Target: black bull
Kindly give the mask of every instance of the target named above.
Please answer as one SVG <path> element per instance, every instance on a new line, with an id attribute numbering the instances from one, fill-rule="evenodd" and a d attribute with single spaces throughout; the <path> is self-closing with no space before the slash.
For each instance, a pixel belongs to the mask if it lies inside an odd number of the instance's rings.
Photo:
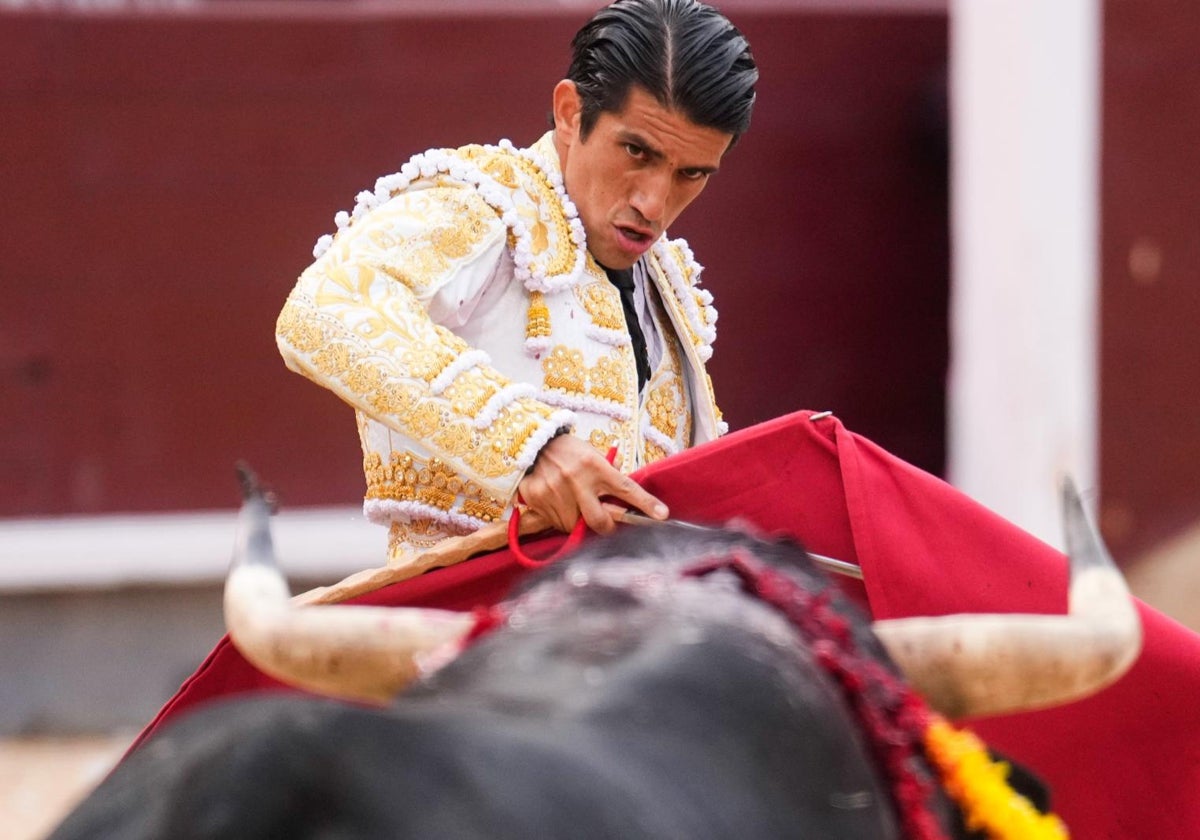
<path id="1" fill-rule="evenodd" d="M 865 620 L 794 545 L 761 542 L 737 533 L 663 527 L 633 530 L 587 545 L 582 553 L 532 580 L 508 605 L 507 619 L 386 709 L 294 696 L 235 700 L 211 706 L 168 729 L 126 760 L 58 830 L 53 838 L 555 838 L 891 838 L 903 835 L 888 783 L 842 690 L 797 631 L 777 610 L 751 595 L 732 571 L 685 575 L 717 557 L 746 556 L 780 570 L 848 623 L 853 645 L 879 663 L 888 659 Z M 935 785 L 927 805 L 948 836 L 966 836 L 956 813 Z"/>

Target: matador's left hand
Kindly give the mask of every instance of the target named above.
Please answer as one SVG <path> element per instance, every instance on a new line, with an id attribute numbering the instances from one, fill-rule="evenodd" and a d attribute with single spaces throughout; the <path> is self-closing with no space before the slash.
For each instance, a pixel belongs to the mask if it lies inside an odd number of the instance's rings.
<path id="1" fill-rule="evenodd" d="M 601 534 L 611 533 L 617 526 L 620 509 L 600 501 L 606 495 L 661 521 L 670 515 L 667 506 L 606 460 L 594 447 L 571 434 L 564 434 L 550 440 L 539 453 L 533 469 L 519 484 L 518 491 L 529 509 L 539 512 L 557 529 L 569 533 L 581 515 L 592 530 Z"/>

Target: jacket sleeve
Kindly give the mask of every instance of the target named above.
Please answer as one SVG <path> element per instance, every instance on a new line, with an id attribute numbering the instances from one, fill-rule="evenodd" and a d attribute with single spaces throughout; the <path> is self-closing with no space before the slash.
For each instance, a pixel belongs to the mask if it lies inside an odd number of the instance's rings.
<path id="1" fill-rule="evenodd" d="M 492 367 L 487 356 L 430 318 L 429 307 L 444 309 L 449 298 L 468 306 L 483 292 L 506 248 L 507 227 L 473 190 L 454 186 L 438 186 L 401 193 L 340 232 L 329 249 L 301 275 L 278 319 L 276 333 L 278 346 L 288 367 L 336 393 L 341 399 L 389 429 L 397 444 L 391 448 L 431 464 L 435 459 L 446 482 L 434 504 L 423 503 L 420 512 L 455 519 L 480 489 L 493 498 L 508 501 L 541 447 L 562 426 L 573 423 L 573 415 L 538 401 L 533 383 L 513 383 Z"/>

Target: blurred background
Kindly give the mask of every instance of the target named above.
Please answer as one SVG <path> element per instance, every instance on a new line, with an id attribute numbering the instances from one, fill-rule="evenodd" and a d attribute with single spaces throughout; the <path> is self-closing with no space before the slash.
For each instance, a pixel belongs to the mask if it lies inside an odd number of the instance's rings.
<path id="1" fill-rule="evenodd" d="M 352 410 L 284 367 L 273 344 L 274 319 L 315 243 L 358 192 L 426 148 L 508 139 L 525 146 L 546 130 L 549 91 L 566 70 L 570 36 L 600 3 L 589 0 L 232 0 L 0 2 L 0 208 L 5 246 L 0 279 L 0 739 L 0 835 L 38 837 L 61 807 L 98 778 L 221 636 L 220 583 L 234 534 L 235 460 L 246 459 L 280 494 L 279 547 L 297 590 L 382 561 L 384 536 L 360 519 L 362 472 Z M 1069 470 L 1088 488 L 1112 552 L 1144 599 L 1195 628 L 1200 587 L 1200 348 L 1186 337 L 1200 320 L 1200 50 L 1200 12 L 1169 0 L 1064 0 L 1053 13 L 1028 0 L 726 0 L 717 4 L 747 34 L 763 75 L 752 126 L 699 201 L 671 231 L 691 241 L 722 315 L 711 375 L 733 430 L 802 408 L 833 410 L 846 426 L 962 489 L 1052 543 L 1055 478 Z"/>

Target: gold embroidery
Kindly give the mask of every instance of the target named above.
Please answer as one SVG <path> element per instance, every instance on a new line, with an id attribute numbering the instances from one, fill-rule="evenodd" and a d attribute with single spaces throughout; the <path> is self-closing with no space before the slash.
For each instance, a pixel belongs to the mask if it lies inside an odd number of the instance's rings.
<path id="1" fill-rule="evenodd" d="M 461 500 L 461 509 L 470 516 L 486 521 L 494 521 L 500 517 L 504 509 L 503 503 L 487 494 L 474 482 L 462 480 L 451 468 L 437 457 L 424 461 L 411 453 L 392 451 L 386 465 L 379 453 L 370 453 L 364 457 L 364 470 L 367 481 L 366 497 L 370 499 L 403 502 L 417 502 L 448 512 Z"/>
<path id="2" fill-rule="evenodd" d="M 461 508 L 463 513 L 474 518 L 489 522 L 493 522 L 499 519 L 503 512 L 503 507 L 493 500 L 488 499 L 483 501 L 473 500 L 464 500 Z"/>
<path id="3" fill-rule="evenodd" d="M 618 443 L 619 439 L 618 435 L 596 428 L 591 431 L 588 441 L 594 448 L 601 452 L 606 453 L 614 445 Z"/>
<path id="4" fill-rule="evenodd" d="M 368 393 L 380 389 L 384 384 L 384 376 L 378 368 L 364 361 L 360 360 L 347 371 L 345 378 L 346 384 L 357 393 Z"/>
<path id="5" fill-rule="evenodd" d="M 555 346 L 542 360 L 545 386 L 577 395 L 590 395 L 603 400 L 625 404 L 632 389 L 631 373 L 633 369 L 632 351 L 628 346 L 617 348 L 614 355 L 600 357 L 593 367 L 586 366 L 582 352 L 560 344 Z"/>
<path id="6" fill-rule="evenodd" d="M 395 235 L 389 230 L 378 228 L 371 228 L 366 234 L 368 238 L 376 248 L 382 251 L 388 250 L 401 244 L 403 240 L 399 237 Z"/>
<path id="7" fill-rule="evenodd" d="M 542 361 L 545 386 L 578 394 L 584 394 L 586 372 L 582 351 L 571 349 L 564 345 L 556 345 Z"/>
<path id="8" fill-rule="evenodd" d="M 503 475 L 512 469 L 512 462 L 506 459 L 503 445 L 485 445 L 469 451 L 463 455 L 465 463 L 478 474 L 489 477 L 493 477 Z"/>
<path id="9" fill-rule="evenodd" d="M 334 344 L 327 344 L 315 352 L 312 357 L 314 365 L 321 374 L 328 376 L 332 376 L 340 374 L 350 366 L 350 354 L 348 349 L 344 344 L 336 343 Z"/>
<path id="10" fill-rule="evenodd" d="M 554 226 L 556 251 L 544 269 L 548 275 L 562 274 L 571 269 L 575 261 L 575 246 L 571 239 L 570 226 L 557 193 L 546 175 L 532 161 L 515 155 L 513 160 L 526 177 L 527 192 L 532 197 L 542 219 L 549 217 L 548 221 Z"/>
<path id="11" fill-rule="evenodd" d="M 561 199 L 546 174 L 531 161 L 511 151 L 497 150 L 488 151 L 476 144 L 458 149 L 454 153 L 474 162 L 501 185 L 513 191 L 512 197 L 517 203 L 517 213 L 523 217 L 530 232 L 530 242 L 533 253 L 540 257 L 546 250 L 551 250 L 543 266 L 540 259 L 537 267 L 549 276 L 565 274 L 575 265 L 576 246 L 571 239 L 570 223 L 563 208 Z M 515 240 L 510 231 L 508 241 L 510 248 L 514 246 Z"/>
<path id="12" fill-rule="evenodd" d="M 472 222 L 469 217 L 465 225 L 460 218 L 453 223 L 435 228 L 430 231 L 430 241 L 437 252 L 451 259 L 458 259 L 470 253 L 471 247 L 484 231 L 482 226 L 476 221 Z"/>
<path id="13" fill-rule="evenodd" d="M 414 385 L 393 382 L 386 384 L 373 394 L 369 395 L 368 400 L 378 414 L 388 415 L 403 417 L 408 415 L 421 398 L 421 390 Z"/>
<path id="14" fill-rule="evenodd" d="M 676 440 L 678 431 L 678 419 L 683 413 L 679 389 L 674 379 L 668 379 L 652 389 L 647 402 L 646 409 L 652 426 L 671 440 Z"/>
<path id="15" fill-rule="evenodd" d="M 627 328 L 618 290 L 606 280 L 587 284 L 575 288 L 576 295 L 596 326 L 609 330 L 623 331 Z"/>
<path id="16" fill-rule="evenodd" d="M 446 274 L 454 263 L 468 257 L 483 242 L 498 223 L 495 213 L 475 192 L 455 186 L 406 194 L 403 200 L 394 201 L 367 217 L 365 235 L 375 248 L 377 268 L 418 295 L 424 293 Z M 412 224 L 412 233 L 402 234 L 400 225 Z"/>
<path id="17" fill-rule="evenodd" d="M 696 332 L 691 320 L 687 317 L 683 302 L 677 298 L 676 291 L 668 278 L 667 270 L 661 263 L 657 255 L 652 253 L 650 261 L 659 278 L 659 287 L 669 290 L 670 304 L 664 300 L 664 305 L 669 305 L 680 316 L 672 320 L 682 325 L 689 343 L 695 347 L 703 346 L 704 342 Z M 673 241 L 670 245 L 670 250 L 675 258 L 676 265 L 690 284 L 689 264 L 684 259 L 678 246 Z M 701 312 L 701 320 L 706 324 L 707 312 L 697 301 L 697 305 Z"/>
<path id="18" fill-rule="evenodd" d="M 667 452 L 661 447 L 647 440 L 648 441 L 644 441 L 643 460 L 643 464 L 649 464 L 667 457 Z"/>
<path id="19" fill-rule="evenodd" d="M 413 376 L 431 383 L 458 355 L 450 349 L 440 344 L 431 346 L 420 342 L 414 342 L 402 355 L 401 360 L 408 368 Z"/>
<path id="20" fill-rule="evenodd" d="M 543 254 L 549 246 L 549 232 L 540 212 L 541 198 L 535 194 L 528 195 L 533 203 L 533 207 L 521 205 L 518 209 L 518 213 L 525 222 L 530 234 L 530 242 L 532 253 L 536 256 Z M 537 274 L 538 269 L 536 265 L 531 263 L 530 270 Z"/>
<path id="21" fill-rule="evenodd" d="M 597 364 L 589 370 L 590 392 L 598 397 L 616 402 L 624 402 L 631 387 L 630 371 L 632 367 L 629 359 L 607 356 L 598 359 Z"/>
<path id="22" fill-rule="evenodd" d="M 497 154 L 488 157 L 482 164 L 480 168 L 502 185 L 513 190 L 517 189 L 519 185 L 516 174 L 510 161 Z M 478 153 L 470 153 L 468 157 L 476 157 Z M 483 147 L 475 147 L 481 151 Z"/>
<path id="23" fill-rule="evenodd" d="M 474 418 L 501 388 L 502 384 L 486 376 L 461 375 L 456 377 L 452 385 L 443 392 L 443 396 L 449 400 L 454 411 L 461 415 Z"/>
<path id="24" fill-rule="evenodd" d="M 277 321 L 276 330 L 279 335 L 286 336 L 290 344 L 298 350 L 305 353 L 310 353 L 318 349 L 324 341 L 324 336 L 320 329 L 304 320 L 299 307 L 290 295 Z"/>
<path id="25" fill-rule="evenodd" d="M 672 319 L 675 324 L 683 324 L 683 328 L 687 335 L 679 338 L 686 337 L 692 346 L 698 346 L 702 343 L 685 312 L 682 310 L 683 302 L 679 300 L 668 276 L 667 271 L 659 260 L 658 254 L 652 253 L 650 257 L 650 262 L 659 278 L 658 288 L 667 290 L 667 292 L 661 295 L 662 305 L 670 307 L 680 316 Z"/>
<path id="26" fill-rule="evenodd" d="M 440 427 L 443 421 L 443 415 L 434 400 L 427 400 L 421 402 L 412 409 L 404 419 L 408 428 L 416 439 L 425 439 L 431 437 Z"/>
<path id="27" fill-rule="evenodd" d="M 550 313 L 542 291 L 533 291 L 530 295 L 527 318 L 526 331 L 526 338 L 537 338 L 548 337 L 551 333 Z"/>
<path id="28" fill-rule="evenodd" d="M 516 458 L 524 447 L 528 439 L 537 428 L 537 417 L 525 407 L 530 404 L 529 400 L 521 399 L 505 407 L 491 425 L 492 429 L 501 432 L 493 437 L 492 448 L 510 458 Z"/>
<path id="29" fill-rule="evenodd" d="M 463 452 L 468 451 L 479 444 L 478 436 L 468 424 L 461 422 L 445 426 L 433 439 L 436 445 L 442 449 L 451 452 Z"/>
<path id="30" fill-rule="evenodd" d="M 396 521 L 390 525 L 388 539 L 388 565 L 397 566 L 412 562 L 420 552 L 432 547 L 447 537 L 460 533 L 460 529 L 447 527 L 447 523 L 431 518 L 419 517 L 406 522 Z"/>
<path id="31" fill-rule="evenodd" d="M 532 434 L 548 419 L 553 409 L 525 398 L 507 406 L 486 430 L 477 430 L 464 420 L 475 417 L 491 397 L 508 382 L 489 368 L 472 367 L 459 374 L 439 398 L 429 394 L 426 385 L 459 356 L 453 349 L 468 346 L 461 339 L 442 329 L 435 330 L 450 346 L 424 344 L 412 336 L 412 325 L 390 318 L 397 332 L 379 333 L 371 326 L 374 343 L 364 348 L 362 330 L 349 331 L 345 325 L 331 319 L 328 312 L 317 314 L 304 306 L 312 304 L 295 294 L 277 321 L 277 334 L 283 344 L 318 346 L 305 365 L 315 369 L 317 381 L 331 388 L 336 381 L 357 400 L 356 405 L 368 406 L 386 424 L 415 439 L 435 440 L 446 456 L 459 459 L 483 478 L 497 478 L 517 469 L 516 460 Z M 406 353 L 380 353 L 378 347 L 407 347 Z"/>

